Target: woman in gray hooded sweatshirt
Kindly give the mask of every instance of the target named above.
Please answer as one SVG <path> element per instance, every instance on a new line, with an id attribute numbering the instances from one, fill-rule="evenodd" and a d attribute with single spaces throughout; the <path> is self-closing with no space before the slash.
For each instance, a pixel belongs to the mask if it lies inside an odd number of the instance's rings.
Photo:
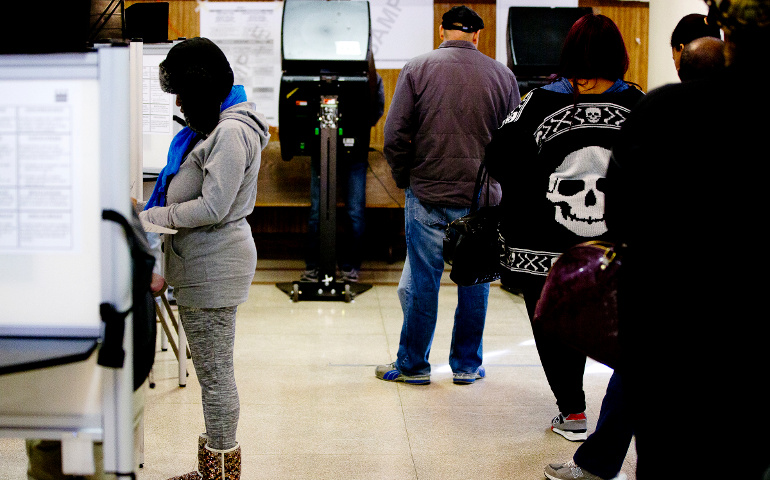
<path id="1" fill-rule="evenodd" d="M 255 270 L 257 257 L 255 244 L 246 218 L 254 209 L 261 154 L 269 139 L 267 122 L 246 99 L 242 85 L 233 85 L 233 73 L 223 52 L 210 39 L 192 38 L 174 46 L 160 66 L 161 87 L 175 96 L 188 125 L 172 141 L 166 166 L 160 175 L 152 196 L 139 217 L 154 224 L 175 229 L 177 234 L 164 235 L 165 277 L 174 288 L 181 321 L 186 332 L 196 373 L 201 387 L 206 432 L 199 437 L 198 470 L 176 477 L 172 480 L 217 479 L 237 480 L 240 476 L 241 452 L 235 437 L 239 415 L 239 402 L 234 373 L 233 360 L 236 308 L 246 301 Z"/>

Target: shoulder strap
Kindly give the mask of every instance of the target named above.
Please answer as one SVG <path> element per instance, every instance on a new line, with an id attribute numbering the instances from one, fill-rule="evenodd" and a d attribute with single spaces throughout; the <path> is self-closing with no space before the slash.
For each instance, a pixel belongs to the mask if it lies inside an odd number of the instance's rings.
<path id="1" fill-rule="evenodd" d="M 486 181 L 486 205 L 489 205 L 489 199 L 490 181 L 488 172 L 485 164 L 485 160 L 481 161 L 477 175 L 471 207 L 470 211 L 473 212 L 478 210 L 483 185 Z"/>
<path id="2" fill-rule="evenodd" d="M 126 312 L 120 312 L 111 304 L 105 303 L 100 306 L 100 311 L 105 327 L 104 336 L 99 353 L 98 364 L 114 368 L 123 368 L 125 353 L 123 347 L 126 315 L 133 311 L 134 389 L 138 388 L 147 376 L 154 360 L 156 330 L 154 303 L 150 289 L 151 280 L 155 259 L 151 252 L 145 233 L 135 213 L 128 219 L 117 211 L 111 210 L 103 210 L 102 219 L 119 224 L 124 229 L 132 260 L 132 306 Z"/>

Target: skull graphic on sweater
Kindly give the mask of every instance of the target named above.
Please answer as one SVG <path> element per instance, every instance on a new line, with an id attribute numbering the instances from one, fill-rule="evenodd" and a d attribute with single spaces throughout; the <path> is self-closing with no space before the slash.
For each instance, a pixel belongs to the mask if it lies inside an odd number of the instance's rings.
<path id="1" fill-rule="evenodd" d="M 545 197 L 554 204 L 556 221 L 577 235 L 584 237 L 595 237 L 607 232 L 607 227 L 604 218 L 606 174 L 611 154 L 610 150 L 597 146 L 589 146 L 573 152 L 566 156 L 564 160 L 549 177 L 549 189 Z"/>

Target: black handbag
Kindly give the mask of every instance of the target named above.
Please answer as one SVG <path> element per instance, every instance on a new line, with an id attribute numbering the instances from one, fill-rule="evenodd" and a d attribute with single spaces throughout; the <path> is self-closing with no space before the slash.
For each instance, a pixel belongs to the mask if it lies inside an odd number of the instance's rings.
<path id="1" fill-rule="evenodd" d="M 489 206 L 489 176 L 485 166 L 482 161 L 477 177 L 471 209 L 468 214 L 453 221 L 447 225 L 443 243 L 443 254 L 445 262 L 452 266 L 449 278 L 459 286 L 470 286 L 494 281 L 500 278 L 500 225 L 501 211 L 499 206 Z M 486 181 L 487 188 L 487 205 L 479 208 L 479 203 L 482 187 Z"/>
<path id="2" fill-rule="evenodd" d="M 618 249 L 611 243 L 599 241 L 589 241 L 572 247 L 565 251 L 552 266 L 537 304 L 532 325 L 543 333 L 612 368 L 617 368 L 620 356 L 620 344 L 618 338 L 617 288 L 622 259 Z"/>

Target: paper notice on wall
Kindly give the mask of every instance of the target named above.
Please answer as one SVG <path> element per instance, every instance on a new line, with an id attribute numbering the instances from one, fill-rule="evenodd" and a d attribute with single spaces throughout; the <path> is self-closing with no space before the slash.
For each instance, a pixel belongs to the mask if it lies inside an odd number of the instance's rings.
<path id="1" fill-rule="evenodd" d="M 159 78 L 159 65 L 165 59 L 165 55 L 142 55 L 142 107 L 143 133 L 168 135 L 172 133 L 173 115 L 173 105 L 175 101 L 175 96 L 164 92 L 161 88 Z"/>
<path id="2" fill-rule="evenodd" d="M 281 75 L 281 26 L 283 2 L 199 2 L 201 36 L 208 38 L 217 44 L 227 56 L 233 70 L 236 84 L 244 85 L 248 100 L 255 103 L 258 111 L 264 114 L 271 125 L 278 125 L 278 99 Z"/>
<path id="3" fill-rule="evenodd" d="M 434 20 L 433 0 L 370 0 L 370 7 L 372 42 L 372 50 L 375 59 L 376 69 L 401 69 L 407 61 L 416 56 L 433 50 L 434 31 L 439 27 Z"/>
<path id="4" fill-rule="evenodd" d="M 508 23 L 508 13 L 510 7 L 578 7 L 578 0 L 497 0 L 496 5 L 496 49 L 495 56 L 498 61 L 505 64 L 507 63 L 507 49 L 506 44 L 507 38 L 506 31 Z"/>
<path id="5" fill-rule="evenodd" d="M 82 249 L 82 218 L 81 199 L 86 187 L 94 197 L 93 202 L 99 202 L 99 185 L 84 185 L 85 162 L 95 157 L 98 143 L 90 141 L 86 125 L 94 123 L 96 114 L 96 102 L 89 102 L 84 93 L 95 86 L 73 81 L 10 81 L 1 83 L 0 96 L 0 253 L 74 252 Z"/>

